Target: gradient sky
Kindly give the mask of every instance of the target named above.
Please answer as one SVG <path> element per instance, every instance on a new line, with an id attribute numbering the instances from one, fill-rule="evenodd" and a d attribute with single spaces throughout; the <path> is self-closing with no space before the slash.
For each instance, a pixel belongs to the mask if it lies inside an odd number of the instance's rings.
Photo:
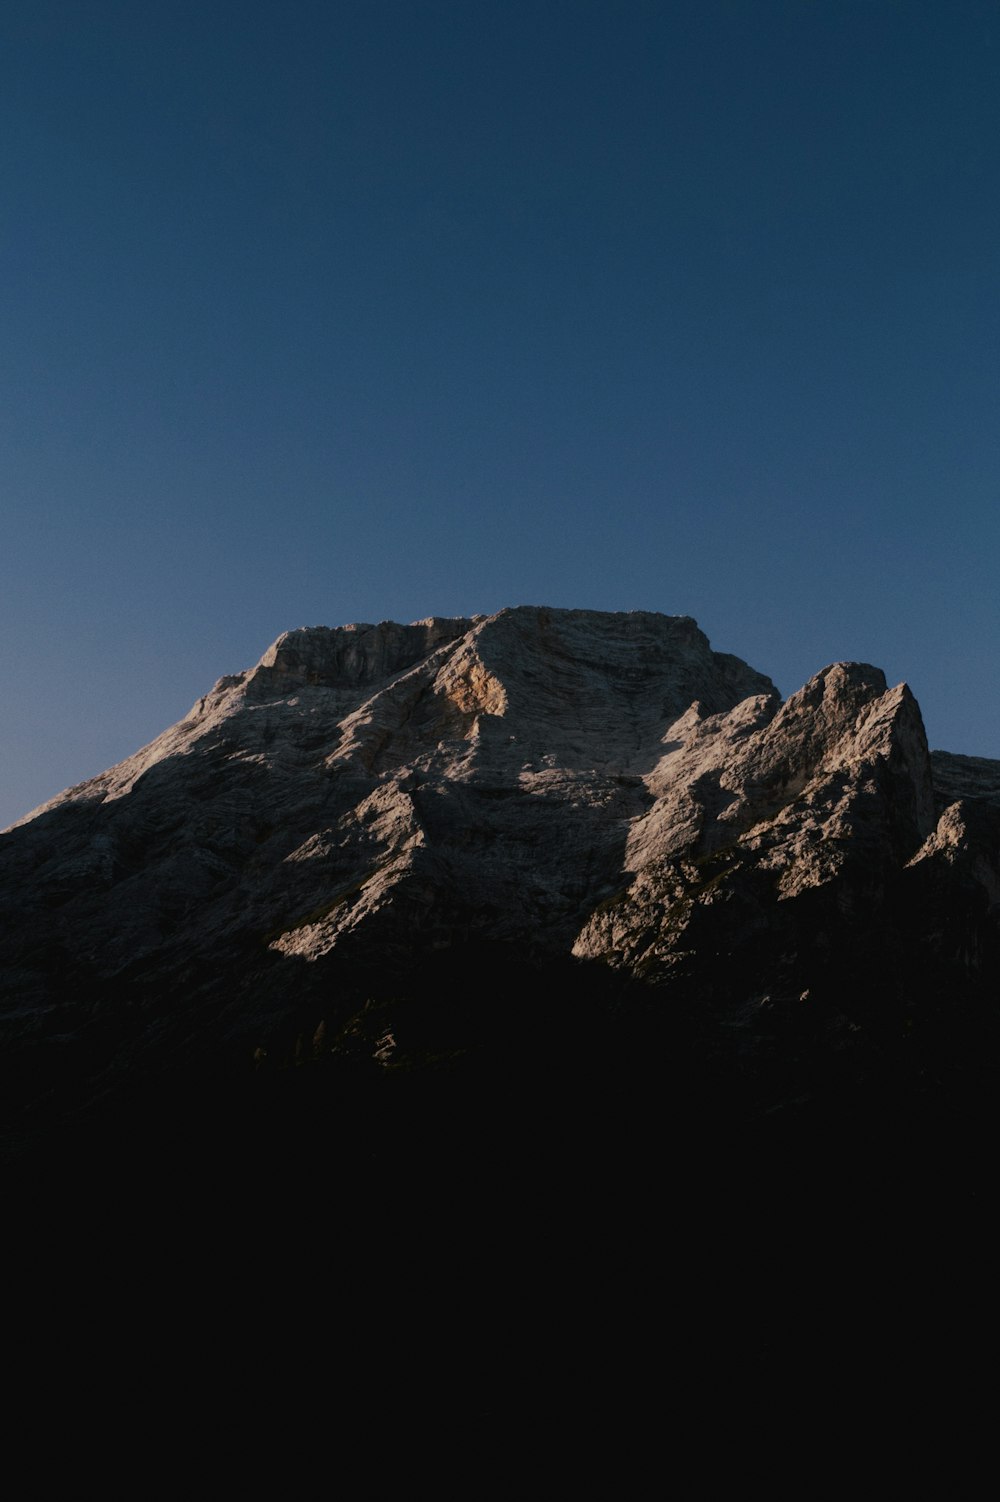
<path id="1" fill-rule="evenodd" d="M 998 674 L 1000 487 L 1000 5 L 943 0 L 480 0 L 238 0 L 7 0 L 0 13 L 0 665 L 0 825 L 130 753 L 181 716 L 220 675 L 251 665 L 284 628 L 491 611 L 516 603 L 693 614 L 718 648 L 738 653 L 790 692 L 833 659 L 862 658 L 914 687 L 934 746 L 1000 758 Z"/>

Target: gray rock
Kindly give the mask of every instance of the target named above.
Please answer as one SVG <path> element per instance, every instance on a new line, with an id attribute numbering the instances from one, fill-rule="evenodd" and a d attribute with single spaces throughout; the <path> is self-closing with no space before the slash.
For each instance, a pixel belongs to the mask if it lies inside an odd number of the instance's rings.
<path id="1" fill-rule="evenodd" d="M 252 670 L 221 678 L 180 723 L 119 765 L 43 805 L 0 836 L 0 911 L 4 913 L 2 1023 L 7 1050 L 76 1040 L 102 1089 L 149 1058 L 187 1059 L 211 1043 L 247 1053 L 311 996 L 338 1033 L 367 994 L 392 994 L 427 956 L 490 943 L 537 962 L 574 958 L 717 1011 L 719 1036 L 788 1049 L 775 1016 L 803 996 L 827 1000 L 813 1043 L 874 1024 L 851 1013 L 845 954 L 858 974 L 882 975 L 877 948 L 950 975 L 981 975 L 996 927 L 1000 866 L 991 809 L 1000 803 L 1000 763 L 929 752 L 918 707 L 905 684 L 890 688 L 876 667 L 834 663 L 783 703 L 770 680 L 734 657 L 714 652 L 692 619 L 641 612 L 609 614 L 523 606 L 486 617 L 304 629 L 283 634 Z M 925 953 L 930 914 L 953 900 L 975 911 L 976 943 L 956 962 L 944 939 Z M 401 1057 L 392 1026 L 383 1022 L 373 1050 L 381 1063 Z M 469 975 L 470 1007 L 489 976 Z"/>

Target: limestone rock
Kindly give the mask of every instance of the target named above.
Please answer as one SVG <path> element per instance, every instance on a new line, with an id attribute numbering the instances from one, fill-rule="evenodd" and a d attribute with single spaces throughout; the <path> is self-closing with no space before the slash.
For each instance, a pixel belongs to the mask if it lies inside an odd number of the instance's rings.
<path id="1" fill-rule="evenodd" d="M 926 971 L 938 986 L 987 983 L 997 926 L 1000 764 L 929 751 L 912 694 L 866 664 L 834 663 L 783 703 L 769 678 L 712 647 L 689 617 L 518 607 L 488 616 L 288 631 L 251 670 L 221 678 L 178 725 L 114 768 L 43 805 L 0 836 L 0 909 L 3 913 L 2 1038 L 31 1106 L 60 1070 L 93 1094 L 150 1068 L 213 1054 L 265 1058 L 283 1027 L 341 1049 L 364 1049 L 384 1070 L 403 1067 L 406 1029 L 371 1002 L 412 991 L 414 975 L 440 955 L 515 955 L 520 963 L 598 967 L 682 1010 L 705 1046 L 740 1058 L 798 1060 L 798 1085 L 762 1085 L 776 1103 L 810 1088 L 821 1053 L 857 1057 L 857 1029 L 893 1031 L 906 976 Z M 467 1030 L 489 967 L 456 982 L 455 1028 Z M 964 915 L 961 938 L 937 918 L 956 903 Z M 451 1057 L 457 1032 L 434 1055 Z"/>

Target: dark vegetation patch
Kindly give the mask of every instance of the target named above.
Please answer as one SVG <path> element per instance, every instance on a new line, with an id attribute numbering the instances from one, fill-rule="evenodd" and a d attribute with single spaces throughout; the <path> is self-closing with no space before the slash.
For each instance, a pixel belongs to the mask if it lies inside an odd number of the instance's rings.
<path id="1" fill-rule="evenodd" d="M 761 1395 L 786 1430 L 793 1389 L 816 1405 L 816 1376 L 850 1373 L 851 1403 L 860 1404 L 867 1361 L 876 1358 L 881 1403 L 890 1365 L 933 1379 L 940 1332 L 952 1332 L 977 1249 L 990 1247 L 997 1084 L 986 1061 L 1000 1056 L 988 999 L 946 966 L 898 974 L 831 962 L 824 994 L 799 993 L 794 965 L 765 993 L 730 957 L 705 955 L 666 985 L 643 986 L 597 964 L 534 960 L 507 946 L 474 944 L 441 951 L 383 977 L 273 956 L 255 972 L 245 956 L 211 976 L 191 974 L 184 1002 L 198 1015 L 199 1050 L 190 1052 L 182 995 L 142 994 L 140 977 L 88 997 L 86 974 L 76 974 L 76 1016 L 93 1005 L 93 1022 L 74 1042 L 53 1034 L 17 1057 L 35 1070 L 17 1109 L 8 1105 L 5 1184 L 8 1242 L 31 1265 L 10 1284 L 15 1299 L 33 1288 L 32 1318 L 71 1302 L 90 1317 L 127 1316 L 155 1357 L 166 1325 L 194 1310 L 198 1326 L 184 1381 L 208 1351 L 252 1351 L 283 1388 L 295 1372 L 322 1396 L 345 1385 L 362 1399 L 386 1443 L 387 1422 L 419 1415 L 433 1453 L 458 1430 L 486 1444 L 515 1422 L 610 1421 L 623 1410 L 651 1436 L 660 1433 L 663 1372 L 675 1374 L 718 1421 Z M 300 1349 L 294 1361 L 265 1358 L 276 1335 Z M 261 996 L 259 1028 L 229 1028 Z M 952 1276 L 941 1275 L 940 1234 L 955 1248 Z M 886 1008 L 910 1028 L 865 1025 Z M 254 1421 L 269 1384 L 254 1371 Z M 168 1031 L 151 1041 L 151 1018 Z"/>

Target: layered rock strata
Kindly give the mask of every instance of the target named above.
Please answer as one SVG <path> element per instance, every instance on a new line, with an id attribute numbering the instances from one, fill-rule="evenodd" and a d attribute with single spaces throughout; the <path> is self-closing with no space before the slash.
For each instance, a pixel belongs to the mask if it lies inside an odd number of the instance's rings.
<path id="1" fill-rule="evenodd" d="M 406 1058 L 388 1012 L 370 1029 L 357 1021 L 366 1003 L 411 993 L 413 976 L 438 955 L 507 954 L 526 964 L 607 968 L 663 1016 L 674 1005 L 690 1045 L 762 1080 L 761 1110 L 810 1094 L 821 1055 L 864 1059 L 868 1040 L 900 1037 L 959 993 L 982 1008 L 994 984 L 1000 887 L 1000 763 L 930 752 L 912 694 L 867 664 L 834 663 L 784 702 L 768 678 L 712 647 L 691 618 L 520 607 L 486 617 L 304 629 L 283 634 L 252 670 L 221 678 L 181 722 L 121 765 L 60 795 L 0 836 L 0 906 L 3 912 L 3 1038 L 30 1109 L 65 1071 L 101 1092 L 140 1068 L 180 1066 L 206 1048 L 261 1057 L 292 1024 L 314 1052 L 359 1046 L 393 1068 Z M 468 1013 L 491 979 L 472 962 L 465 979 Z M 531 1052 L 534 1023 L 526 1017 L 522 1049 Z"/>

